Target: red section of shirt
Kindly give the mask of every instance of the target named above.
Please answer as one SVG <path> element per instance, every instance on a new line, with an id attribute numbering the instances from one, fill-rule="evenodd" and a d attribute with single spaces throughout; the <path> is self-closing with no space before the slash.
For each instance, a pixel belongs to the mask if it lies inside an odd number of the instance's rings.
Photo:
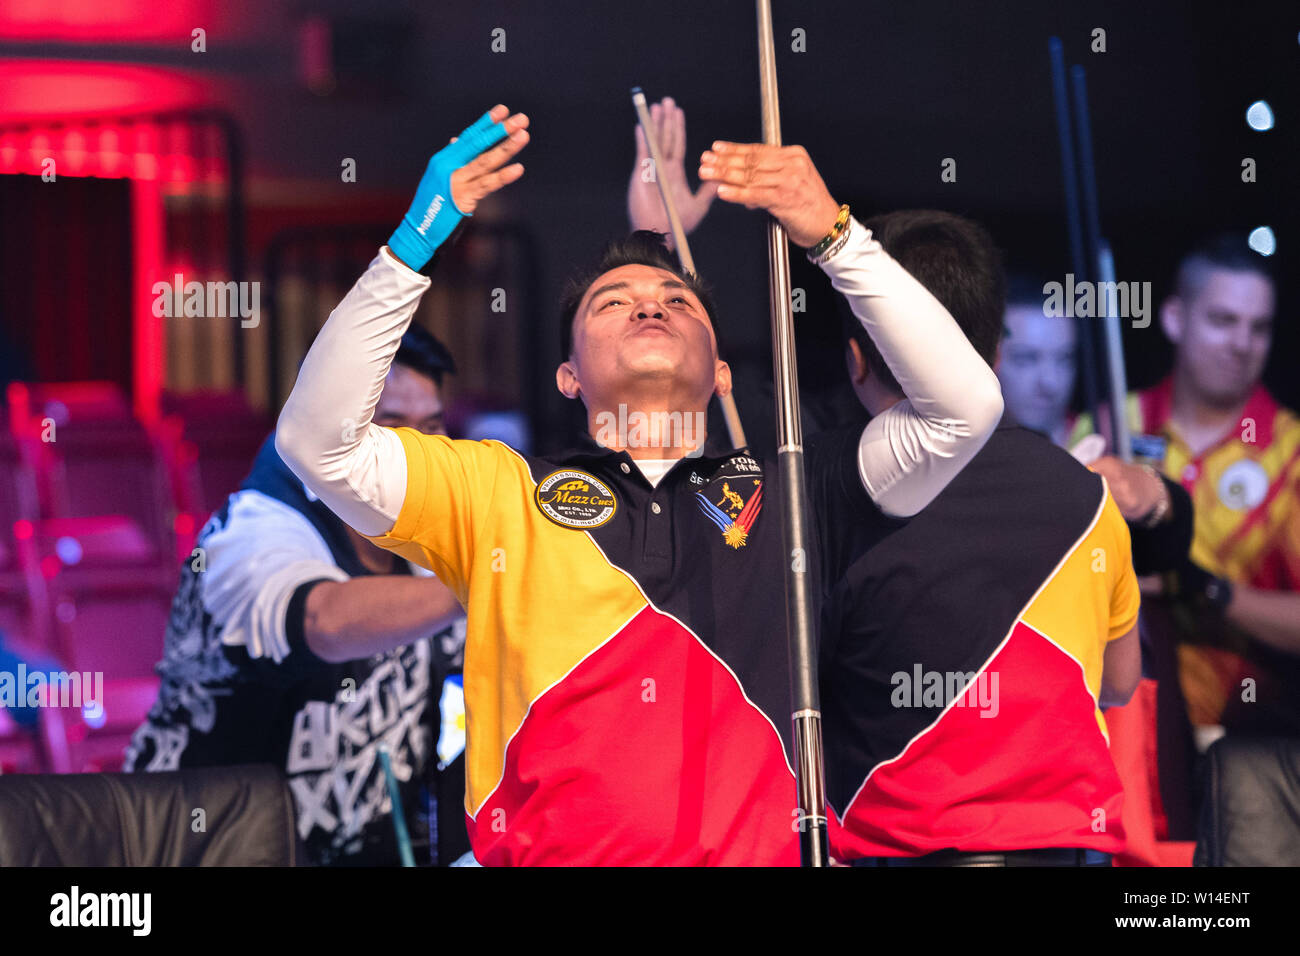
<path id="1" fill-rule="evenodd" d="M 1094 716 L 1094 701 L 1084 682 L 1081 666 L 1054 644 L 1021 622 L 1010 638 L 968 690 L 896 760 L 878 766 L 850 806 L 842 824 L 831 814 L 832 855 L 843 861 L 864 856 L 915 856 L 947 848 L 969 851 L 1065 847 L 1117 852 L 1126 844 L 1120 813 L 1124 795 L 1108 747 Z"/>
<path id="2" fill-rule="evenodd" d="M 672 618 L 648 607 L 534 703 L 508 747 L 502 782 L 468 823 L 476 857 L 484 865 L 799 865 L 795 785 L 778 734 L 768 719 L 745 698 L 735 676 L 692 634 Z"/>

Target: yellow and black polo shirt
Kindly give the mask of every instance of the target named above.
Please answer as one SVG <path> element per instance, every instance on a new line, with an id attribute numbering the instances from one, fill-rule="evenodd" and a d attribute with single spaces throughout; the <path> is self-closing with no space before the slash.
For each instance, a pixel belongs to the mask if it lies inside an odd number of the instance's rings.
<path id="1" fill-rule="evenodd" d="M 817 436 L 808 451 L 809 492 L 826 557 L 828 582 L 821 636 L 821 678 L 832 852 L 838 858 L 919 855 L 946 848 L 968 851 L 1063 847 L 1118 851 L 1125 843 L 1120 817 L 1123 792 L 1109 750 L 1104 720 L 1097 704 L 1106 644 L 1134 627 L 1139 601 L 1127 528 L 1102 479 L 1041 436 L 1006 423 L 925 510 L 906 521 L 888 518 L 872 505 L 857 476 L 858 426 Z"/>
<path id="2" fill-rule="evenodd" d="M 580 447 L 556 456 L 525 456 L 496 441 L 460 441 L 398 428 L 406 454 L 409 487 L 393 531 L 371 540 L 437 572 L 469 612 L 463 679 L 467 714 L 467 815 L 475 856 L 483 864 L 798 864 L 781 536 L 776 493 L 758 460 L 710 441 L 700 457 L 683 459 L 653 488 L 625 452 L 613 452 L 586 436 Z"/>

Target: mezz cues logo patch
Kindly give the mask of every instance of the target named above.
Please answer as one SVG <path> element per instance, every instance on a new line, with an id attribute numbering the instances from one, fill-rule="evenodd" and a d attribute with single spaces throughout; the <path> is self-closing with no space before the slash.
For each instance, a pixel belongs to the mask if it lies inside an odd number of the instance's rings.
<path id="1" fill-rule="evenodd" d="M 535 500 L 538 508 L 553 522 L 562 526 L 584 530 L 598 527 L 609 521 L 616 512 L 617 504 L 613 492 L 597 478 L 580 470 L 567 469 L 551 473 L 536 487 Z"/>

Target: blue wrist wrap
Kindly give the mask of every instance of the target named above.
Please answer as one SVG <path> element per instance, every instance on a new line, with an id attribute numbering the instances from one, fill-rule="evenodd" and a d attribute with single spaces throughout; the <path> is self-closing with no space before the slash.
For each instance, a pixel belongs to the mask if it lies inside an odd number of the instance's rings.
<path id="1" fill-rule="evenodd" d="M 485 114 L 460 134 L 456 141 L 446 146 L 430 159 L 410 208 L 388 241 L 389 250 L 410 267 L 417 270 L 424 267 L 466 214 L 456 207 L 451 195 L 450 175 L 499 142 L 507 136 L 504 124 L 493 122 L 489 113 Z"/>

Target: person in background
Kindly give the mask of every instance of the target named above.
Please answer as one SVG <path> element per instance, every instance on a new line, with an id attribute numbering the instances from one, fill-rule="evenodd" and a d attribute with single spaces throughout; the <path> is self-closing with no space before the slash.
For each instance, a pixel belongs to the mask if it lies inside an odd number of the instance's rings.
<path id="1" fill-rule="evenodd" d="M 989 375 L 1002 324 L 1002 270 L 988 235 L 972 223 L 937 211 L 903 212 L 849 224 L 847 237 L 817 258 L 854 255 L 830 274 L 852 309 L 845 322 L 854 391 L 873 419 L 864 435 L 862 420 L 812 437 L 805 464 L 826 579 L 821 672 L 833 855 L 838 859 L 891 864 L 1100 865 L 1124 845 L 1119 782 L 1106 752 L 1105 725 L 1096 707 L 1124 703 L 1139 677 L 1136 580 L 1128 563 L 1128 534 L 1103 482 L 1045 441 L 1005 422 L 948 485 L 924 482 L 924 470 L 891 489 L 887 483 L 863 486 L 885 437 L 917 411 L 934 416 L 942 391 L 920 384 L 925 361 L 911 366 L 883 356 L 869 331 L 870 307 L 853 293 L 874 278 L 869 252 L 891 257 L 929 292 L 908 301 L 881 282 L 869 300 L 921 319 L 926 299 L 948 307 L 963 337 L 922 337 L 927 361 L 947 370 L 947 387 L 960 391 Z M 689 228 L 707 208 L 713 185 L 722 200 L 767 208 L 782 196 L 770 182 L 810 165 L 800 150 L 718 144 L 702 157 L 702 189 L 692 195 L 668 148 L 664 176 Z M 922 734 L 940 711 L 896 700 L 897 675 L 911 676 L 917 662 L 971 688 L 991 692 L 993 703 L 980 717 L 999 717 L 998 678 L 1004 678 L 1001 719 L 961 721 L 961 709 Z M 633 227 L 663 227 L 662 201 L 633 171 L 628 204 Z M 668 101 L 650 112 L 662 142 L 679 143 L 684 137 L 682 112 Z M 1083 593 L 1070 620 L 1059 619 L 1047 608 L 1071 587 Z M 1114 560 L 1100 576 L 1078 561 L 1077 554 L 1101 546 Z M 1067 651 L 1035 658 L 1034 627 L 1044 628 Z M 816 209 L 820 182 L 814 171 L 800 177 L 811 184 L 800 199 Z M 990 568 L 1015 579 L 982 587 Z M 903 753 L 919 737 L 923 759 Z M 1037 587 L 1047 593 L 1042 601 L 1025 608 Z M 1109 816 L 1101 832 L 1095 829 L 1097 811 Z M 931 440 L 917 435 L 916 447 L 929 450 Z M 984 361 L 963 363 L 974 352 Z"/>
<path id="2" fill-rule="evenodd" d="M 1160 326 L 1175 348 L 1174 368 L 1166 379 L 1137 396 L 1132 415 L 1134 430 L 1144 436 L 1163 474 L 1186 489 L 1195 504 L 1195 531 L 1189 560 L 1170 578 L 1154 586 L 1196 613 L 1180 615 L 1183 642 L 1178 651 L 1182 688 L 1202 747 L 1222 732 L 1300 736 L 1300 417 L 1278 404 L 1260 381 L 1272 342 L 1277 290 L 1270 262 L 1250 249 L 1244 235 L 1225 234 L 1210 238 L 1189 251 L 1178 265 L 1172 293 L 1160 308 Z"/>
<path id="3" fill-rule="evenodd" d="M 412 842 L 429 845 L 422 814 L 438 821 L 438 846 L 428 846 L 426 862 L 448 862 L 469 849 L 459 805 L 463 792 L 463 760 L 455 765 L 454 726 L 457 719 L 455 685 L 465 634 L 463 611 L 453 594 L 434 575 L 374 545 L 340 520 L 295 477 L 275 451 L 274 434 L 266 440 L 242 486 L 205 525 L 184 568 L 166 632 L 159 698 L 129 744 L 124 764 L 126 772 L 165 771 L 191 767 L 267 762 L 283 768 L 295 801 L 297 826 L 312 863 L 323 865 L 396 865 L 399 861 L 391 803 L 378 752 L 388 745 Z M 455 370 L 451 355 L 430 333 L 413 324 L 404 335 L 375 407 L 376 423 L 443 435 L 442 376 Z M 454 801 L 453 814 L 439 813 L 424 797 L 431 791 Z M 341 433 L 356 425 L 340 420 Z"/>
<path id="4" fill-rule="evenodd" d="M 1125 463 L 1113 455 L 1099 455 L 1095 446 L 1105 442 L 1094 434 L 1090 416 L 1071 413 L 1079 365 L 1078 320 L 1045 311 L 1044 281 L 1014 272 L 1009 278 L 1004 328 L 996 367 L 1010 417 L 1061 446 L 1075 449 L 1075 455 L 1105 477 L 1130 530 L 1134 570 L 1140 575 L 1167 573 L 1186 565 L 1192 536 L 1193 514 L 1191 498 L 1180 484 L 1158 473 L 1152 462 Z M 1190 839 L 1195 817 L 1192 779 L 1194 754 L 1192 733 L 1180 687 L 1175 643 L 1161 625 L 1161 612 L 1149 604 L 1144 610 L 1142 636 L 1143 674 L 1153 686 L 1140 686 L 1132 704 L 1110 714 L 1112 752 L 1127 793 L 1147 792 L 1152 774 L 1159 782 L 1160 797 L 1125 801 L 1130 844 L 1121 857 L 1126 862 L 1168 862 L 1174 857 L 1158 855 L 1156 835 Z M 1156 819 L 1168 820 L 1168 827 L 1157 827 Z"/>
<path id="5" fill-rule="evenodd" d="M 1075 318 L 1045 314 L 1043 283 L 1024 275 L 1012 274 L 1007 281 L 1007 303 L 996 365 L 1008 415 L 1021 425 L 1046 436 L 1059 446 L 1077 450 L 1076 457 L 1107 478 L 1113 496 L 1131 530 L 1135 570 L 1142 576 L 1171 570 L 1185 563 L 1192 532 L 1192 500 L 1177 482 L 1161 476 L 1149 463 L 1127 464 L 1114 455 L 1088 455 L 1080 446 L 1081 439 L 1092 432 L 1091 419 L 1074 416 L 1069 409 L 1078 374 L 1078 331 Z"/>
<path id="6" fill-rule="evenodd" d="M 1048 437 L 1057 445 L 1066 447 L 1073 423 L 1070 407 L 1077 376 L 1077 330 L 1072 317 L 1045 314 L 1042 283 L 1024 276 L 1011 274 L 1007 282 L 1007 302 L 996 370 L 1001 384 L 1007 411 L 1020 425 Z"/>
<path id="7" fill-rule="evenodd" d="M 811 499 L 840 503 L 815 514 L 831 588 L 824 598 L 821 674 L 833 856 L 838 860 L 877 866 L 1098 866 L 1126 846 L 1122 786 L 1111 758 L 1103 708 L 1125 704 L 1140 678 L 1137 580 L 1130 562 L 1129 533 L 1106 483 L 1048 440 L 1006 417 L 970 463 L 919 513 L 902 515 L 870 506 L 856 480 L 857 460 L 845 455 L 859 426 L 828 430 L 811 439 L 806 459 Z M 988 232 L 969 220 L 933 209 L 887 213 L 866 220 L 863 242 L 880 245 L 949 310 L 976 352 L 992 367 L 1003 327 L 1004 289 L 1000 259 Z M 894 370 L 856 324 L 846 324 L 846 351 L 852 387 L 874 422 L 905 400 Z"/>
<path id="8" fill-rule="evenodd" d="M 10 694 L 0 694 L 0 709 L 6 712 L 15 725 L 34 734 L 38 731 L 40 720 L 39 706 L 30 706 L 28 686 L 19 686 L 17 679 L 20 667 L 29 673 L 36 672 L 52 673 L 61 670 L 54 658 L 37 650 L 21 646 L 0 630 L 0 672 L 9 682 Z"/>

